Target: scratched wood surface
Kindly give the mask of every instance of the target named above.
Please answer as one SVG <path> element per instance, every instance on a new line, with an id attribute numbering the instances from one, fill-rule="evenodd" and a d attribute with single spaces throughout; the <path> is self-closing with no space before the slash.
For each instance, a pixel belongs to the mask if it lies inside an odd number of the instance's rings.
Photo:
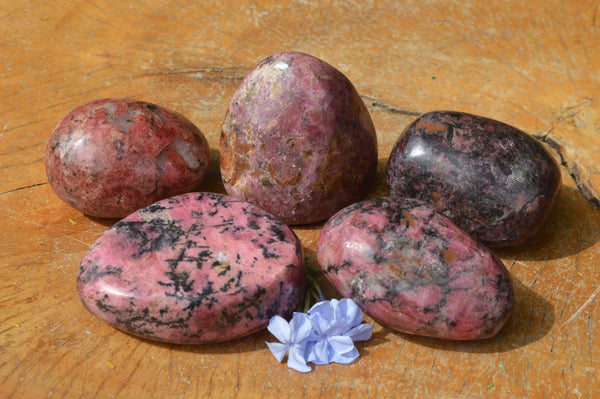
<path id="1" fill-rule="evenodd" d="M 474 1 L 224 1 L 11 1 L 1 0 L 0 9 L 0 398 L 65 398 L 339 397 L 344 398 L 383 397 L 529 397 L 596 398 L 600 388 L 600 266 L 600 199 L 600 110 L 600 14 L 598 1 Z M 401 130 L 421 113 L 439 108 L 466 111 L 502 120 L 541 138 L 562 162 L 564 190 L 550 221 L 537 237 L 523 247 L 498 251 L 513 277 L 516 294 L 515 312 L 497 337 L 485 341 L 460 343 L 400 335 L 374 323 L 374 338 L 358 346 L 362 356 L 353 364 L 319 366 L 304 376 L 275 361 L 263 342 L 272 338 L 266 331 L 231 343 L 209 346 L 183 346 L 159 344 L 129 336 L 96 319 L 83 308 L 74 287 L 79 262 L 91 243 L 113 222 L 87 217 L 58 200 L 47 183 L 43 163 L 45 142 L 57 121 L 73 108 L 92 99 L 113 96 L 149 100 L 185 114 L 205 133 L 213 150 L 214 162 L 204 190 L 223 192 L 218 169 L 218 137 L 227 102 L 247 72 L 264 57 L 285 50 L 306 51 L 334 65 L 350 78 L 367 103 L 379 135 L 380 155 L 378 185 L 372 196 L 386 194 L 382 178 L 388 153 Z M 296 229 L 310 261 L 314 261 L 319 225 Z"/>

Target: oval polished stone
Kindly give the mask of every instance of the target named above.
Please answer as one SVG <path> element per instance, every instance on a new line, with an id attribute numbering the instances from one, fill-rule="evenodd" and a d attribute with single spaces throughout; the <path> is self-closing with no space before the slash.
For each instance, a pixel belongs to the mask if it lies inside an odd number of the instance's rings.
<path id="1" fill-rule="evenodd" d="M 405 129 L 397 141 L 389 157 L 386 174 L 386 180 L 391 198 L 408 197 L 422 199 L 432 204 L 463 229 L 486 244 L 492 246 L 505 246 L 521 244 L 534 235 L 546 221 L 559 195 L 561 184 L 561 173 L 555 160 L 536 139 L 509 125 L 486 118 L 457 112 L 435 111 L 421 116 Z"/>
<path id="2" fill-rule="evenodd" d="M 99 318 L 124 331 L 150 339 L 175 343 L 192 344 L 226 341 L 253 333 L 266 327 L 273 315 L 290 316 L 304 298 L 305 278 L 302 248 L 294 232 L 277 218 L 248 203 L 218 194 L 204 193 L 190 193 L 163 200 L 142 209 L 121 220 L 103 234 L 90 249 L 81 262 L 78 283 L 79 295 L 89 311 Z"/>
<path id="3" fill-rule="evenodd" d="M 123 98 L 110 98 L 91 101 L 69 112 L 55 127 L 47 143 L 45 163 L 48 180 L 58 197 L 70 205 L 88 215 L 109 218 L 121 218 L 142 207 L 164 198 L 199 189 L 210 164 L 210 149 L 207 141 L 199 129 L 181 114 L 150 103 Z"/>
<path id="4" fill-rule="evenodd" d="M 511 312 L 514 297 L 509 275 L 502 262 L 484 245 L 473 239 L 427 203 L 414 199 L 401 199 L 377 198 L 354 204 L 340 211 L 327 222 L 320 233 L 317 246 L 317 259 L 327 278 L 344 297 L 350 297 L 370 316 L 384 325 L 401 332 L 457 340 L 483 339 L 495 335 L 501 328 Z"/>
<path id="5" fill-rule="evenodd" d="M 306 224 L 325 220 L 338 210 L 365 197 L 373 186 L 377 165 L 377 137 L 370 115 L 360 96 L 350 81 L 334 67 L 311 55 L 295 52 L 274 54 L 262 61 L 244 80 L 233 96 L 224 120 L 220 142 L 220 163 L 224 187 L 230 195 L 253 203 L 279 217 L 289 224 Z"/>

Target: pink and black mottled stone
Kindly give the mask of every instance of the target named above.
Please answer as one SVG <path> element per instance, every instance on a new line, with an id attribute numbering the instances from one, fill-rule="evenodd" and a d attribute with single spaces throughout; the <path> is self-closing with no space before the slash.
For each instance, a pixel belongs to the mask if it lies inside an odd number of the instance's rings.
<path id="1" fill-rule="evenodd" d="M 387 166 L 386 180 L 391 198 L 419 198 L 432 204 L 463 229 L 489 246 L 505 246 L 521 244 L 538 232 L 547 219 L 559 195 L 561 184 L 561 174 L 556 161 L 536 139 L 517 129 L 501 122 L 478 116 L 458 112 L 436 111 L 421 116 L 405 129 L 392 150 Z"/>
<path id="2" fill-rule="evenodd" d="M 377 198 L 354 204 L 336 213 L 323 227 L 317 243 L 317 259 L 327 278 L 344 297 L 350 297 L 370 316 L 384 325 L 401 332 L 454 340 L 467 340 L 487 338 L 496 334 L 506 321 L 512 309 L 514 297 L 509 275 L 503 264 L 487 247 L 475 240 L 427 203 L 416 199 L 401 199 Z"/>
<path id="3" fill-rule="evenodd" d="M 150 339 L 181 344 L 198 344 L 225 341 L 244 336 L 265 328 L 273 315 L 290 316 L 304 298 L 305 276 L 302 248 L 295 234 L 279 219 L 248 203 L 219 194 L 205 193 L 189 193 L 160 201 L 144 208 L 119 221 L 99 238 L 82 260 L 77 281 L 79 294 L 86 308 L 97 317 L 124 331 Z"/>
<path id="4" fill-rule="evenodd" d="M 58 197 L 75 208 L 91 216 L 110 218 L 121 218 L 142 207 L 167 197 L 198 190 L 207 172 L 210 161 L 210 149 L 207 141 L 199 129 L 182 115 L 150 103 L 122 98 L 111 98 L 92 101 L 69 112 L 55 127 L 47 143 L 45 161 L 48 180 Z"/>
<path id="5" fill-rule="evenodd" d="M 272 55 L 261 62 L 244 80 L 232 98 L 223 123 L 220 145 L 220 163 L 223 182 L 228 194 L 255 204 L 279 217 L 289 224 L 306 224 L 325 220 L 338 210 L 365 197 L 373 186 L 377 165 L 377 139 L 375 129 L 368 111 L 352 83 L 336 68 L 313 56 L 296 51 Z"/>

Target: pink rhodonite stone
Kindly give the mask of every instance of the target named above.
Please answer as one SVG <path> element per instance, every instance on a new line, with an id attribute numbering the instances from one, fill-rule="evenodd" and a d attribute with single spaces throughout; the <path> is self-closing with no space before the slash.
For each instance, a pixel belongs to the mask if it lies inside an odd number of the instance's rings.
<path id="1" fill-rule="evenodd" d="M 157 202 L 130 215 L 117 223 L 101 236 L 82 260 L 78 280 L 79 295 L 90 312 L 101 319 L 124 331 L 147 338 L 161 341 L 190 344 L 220 342 L 244 336 L 265 328 L 273 315 L 289 316 L 304 297 L 305 279 L 302 248 L 294 232 L 280 220 L 251 204 L 222 195 L 209 193 L 189 193 Z"/>
<path id="2" fill-rule="evenodd" d="M 318 262 L 328 278 L 343 296 L 352 298 L 369 315 L 384 325 L 405 333 L 459 340 L 479 339 L 493 336 L 499 331 L 509 315 L 513 305 L 513 292 L 509 276 L 502 262 L 488 249 L 473 239 L 431 206 L 419 200 L 378 198 L 354 204 L 340 211 L 326 223 L 320 234 L 317 247 Z"/>
<path id="3" fill-rule="evenodd" d="M 372 188 L 375 178 L 378 158 L 377 136 L 371 117 L 359 94 L 347 77 L 334 67 L 313 56 L 296 51 L 271 55 L 249 73 L 231 99 L 223 124 L 220 142 L 220 166 L 224 186 L 229 195 L 255 204 L 277 216 L 289 224 L 307 224 L 325 220 L 342 208 L 364 198 Z"/>

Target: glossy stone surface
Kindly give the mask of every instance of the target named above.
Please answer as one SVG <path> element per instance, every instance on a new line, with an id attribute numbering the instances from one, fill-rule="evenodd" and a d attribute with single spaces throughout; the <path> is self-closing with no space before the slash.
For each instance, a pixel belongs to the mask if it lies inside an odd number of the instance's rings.
<path id="1" fill-rule="evenodd" d="M 111 98 L 92 101 L 71 111 L 55 127 L 47 143 L 45 162 L 48 180 L 58 197 L 72 206 L 89 215 L 108 218 L 119 218 L 158 200 L 187 192 L 198 190 L 210 164 L 210 149 L 207 141 L 199 129 L 182 115 L 150 103 L 126 99 Z"/>
<path id="2" fill-rule="evenodd" d="M 561 184 L 561 175 L 556 161 L 536 139 L 513 127 L 491 119 L 457 112 L 435 111 L 419 117 L 400 136 L 391 152 L 386 170 L 386 181 L 392 198 L 419 198 L 432 204 L 466 231 L 489 246 L 505 246 L 521 244 L 534 235 L 546 221 L 560 192 Z"/>
<path id="3" fill-rule="evenodd" d="M 200 193 L 188 193 L 158 202 L 140 210 L 119 221 L 99 238 L 82 260 L 78 280 L 78 292 L 84 304 L 94 315 L 120 329 L 146 338 L 168 342 L 193 344 L 219 342 L 241 337 L 265 328 L 273 315 L 289 316 L 304 298 L 305 278 L 302 248 L 293 231 L 277 218 L 250 204 L 220 194 Z"/>
<path id="4" fill-rule="evenodd" d="M 220 144 L 220 159 L 223 182 L 228 194 L 255 204 L 281 218 L 288 224 L 304 224 L 325 220 L 338 210 L 363 198 L 369 191 L 374 183 L 377 164 L 377 137 L 369 113 L 353 85 L 341 72 L 317 58 L 303 53 L 292 52 L 273 55 L 262 61 L 245 79 L 232 98 L 224 121 Z"/>
<path id="5" fill-rule="evenodd" d="M 513 303 L 513 292 L 509 275 L 503 264 L 491 251 L 468 235 L 428 204 L 416 199 L 393 200 L 388 198 L 377 198 L 354 204 L 340 211 L 327 222 L 320 233 L 317 246 L 318 261 L 326 276 L 342 296 L 351 298 L 369 315 L 384 325 L 401 332 L 457 340 L 481 339 L 493 336 L 499 331 L 510 314 Z"/>

